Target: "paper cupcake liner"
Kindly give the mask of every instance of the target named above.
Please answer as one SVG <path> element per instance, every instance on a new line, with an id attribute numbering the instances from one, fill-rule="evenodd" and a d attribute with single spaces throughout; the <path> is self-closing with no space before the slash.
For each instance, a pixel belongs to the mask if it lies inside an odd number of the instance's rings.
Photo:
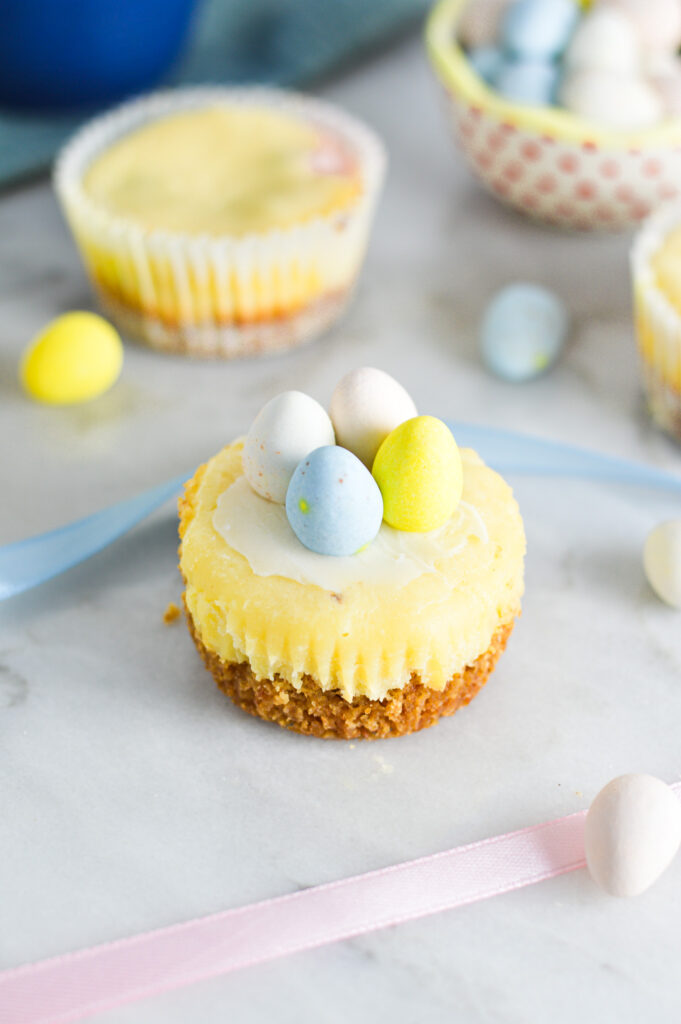
<path id="1" fill-rule="evenodd" d="M 258 88 L 236 89 L 210 87 L 164 92 L 133 101 L 90 123 L 67 145 L 57 161 L 54 184 L 92 283 L 106 311 L 124 332 L 157 348 L 201 356 L 239 356 L 291 347 L 312 339 L 340 315 L 349 297 L 364 256 L 375 205 L 384 176 L 385 154 L 378 137 L 363 124 L 328 104 L 293 93 Z M 353 205 L 289 228 L 239 237 L 212 237 L 148 230 L 136 222 L 112 214 L 90 197 L 83 188 L 83 176 L 93 160 L 119 138 L 159 117 L 220 104 L 264 106 L 300 117 L 342 142 L 356 158 L 364 189 Z"/>
<path id="2" fill-rule="evenodd" d="M 634 245 L 631 257 L 637 337 L 641 362 L 642 378 L 650 412 L 657 425 L 681 442 L 681 316 L 658 286 L 652 265 L 652 259 L 670 233 L 681 226 L 681 202 L 663 206 L 645 223 Z"/>

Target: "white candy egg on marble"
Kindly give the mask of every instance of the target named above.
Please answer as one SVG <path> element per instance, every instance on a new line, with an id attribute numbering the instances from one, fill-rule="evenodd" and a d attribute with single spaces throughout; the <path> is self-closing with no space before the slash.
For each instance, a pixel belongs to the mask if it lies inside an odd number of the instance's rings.
<path id="1" fill-rule="evenodd" d="M 627 75 L 636 75 L 641 68 L 642 58 L 641 46 L 634 23 L 627 15 L 618 9 L 603 6 L 594 8 L 581 19 L 564 54 L 563 65 L 567 72 L 585 69 L 614 72 Z"/>
<path id="2" fill-rule="evenodd" d="M 612 780 L 598 794 L 592 803 L 586 816 L 584 844 L 588 869 L 595 882 L 611 895 L 625 897 L 638 895 L 653 885 L 671 863 L 681 843 L 681 804 L 672 790 L 661 780 L 646 774 L 627 774 Z"/>
<path id="3" fill-rule="evenodd" d="M 458 28 L 458 37 L 462 44 L 468 48 L 473 49 L 493 45 L 497 40 L 502 17 L 511 0 L 469 0 L 461 17 Z"/>
<path id="4" fill-rule="evenodd" d="M 559 91 L 559 102 L 567 109 L 604 127 L 626 130 L 642 129 L 658 123 L 664 117 L 664 108 L 662 99 L 655 87 L 640 76 L 629 76 L 596 70 L 577 70 L 566 75 Z"/>
<path id="5" fill-rule="evenodd" d="M 331 420 L 322 406 L 309 396 L 294 390 L 281 393 L 267 403 L 256 417 L 247 435 L 242 455 L 242 461 L 245 475 L 251 487 L 261 496 L 276 503 L 284 504 L 289 482 L 299 462 L 311 451 L 322 446 L 334 445 L 335 437 Z"/>
<path id="6" fill-rule="evenodd" d="M 626 14 L 633 22 L 642 45 L 649 50 L 673 52 L 681 45 L 681 3 L 677 0 L 605 0 L 603 5 Z"/>
<path id="7" fill-rule="evenodd" d="M 352 371 L 342 378 L 334 391 L 330 406 L 330 413 L 338 444 L 352 452 L 370 469 L 381 442 L 400 424 L 419 415 L 414 402 L 402 385 L 382 370 L 370 367 L 362 367 Z"/>
<path id="8" fill-rule="evenodd" d="M 652 530 L 646 540 L 644 548 L 644 567 L 646 576 L 651 587 L 662 601 L 677 609 L 681 609 L 681 518 L 662 523 Z"/>

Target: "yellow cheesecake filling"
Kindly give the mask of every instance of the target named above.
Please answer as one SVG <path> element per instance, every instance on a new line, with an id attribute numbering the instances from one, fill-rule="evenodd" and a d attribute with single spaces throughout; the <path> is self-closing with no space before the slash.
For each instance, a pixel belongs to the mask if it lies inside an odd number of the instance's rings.
<path id="1" fill-rule="evenodd" d="M 439 532 L 431 559 L 419 575 L 387 582 L 377 573 L 346 584 L 339 590 L 283 576 L 256 574 L 247 558 L 228 543 L 223 532 L 216 530 L 215 518 L 221 496 L 242 476 L 241 441 L 218 452 L 188 486 L 180 564 L 186 583 L 186 603 L 203 644 L 226 662 L 247 662 L 258 679 L 279 676 L 298 688 L 304 675 L 312 676 L 323 690 L 338 689 L 348 701 L 358 695 L 381 700 L 391 688 L 405 686 L 414 672 L 432 689 L 442 689 L 447 681 L 486 651 L 496 631 L 518 614 L 523 590 L 524 530 L 518 507 L 508 485 L 471 450 L 463 450 L 464 478 L 463 500 L 476 514 L 456 515 Z M 329 579 L 334 577 L 333 561 L 330 557 Z"/>
<path id="2" fill-rule="evenodd" d="M 267 108 L 223 105 L 164 116 L 126 134 L 91 162 L 83 181 L 85 193 L 112 213 L 152 229 L 193 235 L 241 237 L 291 227 L 351 206 L 362 190 L 358 166 L 347 146 L 302 118 Z"/>

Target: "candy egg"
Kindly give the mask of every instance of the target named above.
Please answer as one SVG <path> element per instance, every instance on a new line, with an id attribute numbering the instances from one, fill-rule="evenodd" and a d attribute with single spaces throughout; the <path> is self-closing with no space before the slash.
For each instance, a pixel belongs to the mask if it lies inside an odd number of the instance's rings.
<path id="1" fill-rule="evenodd" d="M 338 444 L 350 450 L 370 469 L 380 445 L 392 430 L 406 420 L 417 416 L 417 411 L 414 402 L 402 385 L 384 371 L 369 367 L 362 367 L 352 371 L 342 378 L 334 391 L 330 406 L 330 413 Z"/>
<path id="2" fill-rule="evenodd" d="M 557 66 L 549 61 L 514 61 L 501 64 L 493 84 L 498 92 L 511 101 L 527 105 L 540 106 L 551 105 L 555 97 L 558 80 Z"/>
<path id="3" fill-rule="evenodd" d="M 601 790 L 592 803 L 586 817 L 584 842 L 588 869 L 595 882 L 611 895 L 625 897 L 637 895 L 649 888 L 667 868 L 676 854 L 681 840 L 681 804 L 672 790 L 659 779 L 645 774 L 627 774 L 614 779 Z"/>
<path id="4" fill-rule="evenodd" d="M 462 44 L 470 49 L 489 46 L 496 41 L 503 13 L 512 0 L 469 0 L 462 15 L 458 28 L 458 37 Z"/>
<path id="5" fill-rule="evenodd" d="M 672 117 L 681 117 L 681 65 L 675 60 L 665 67 L 661 66 L 657 72 L 651 75 L 651 81 L 661 98 L 665 113 Z"/>
<path id="6" fill-rule="evenodd" d="M 549 60 L 559 55 L 564 49 L 571 35 L 579 16 L 579 9 L 573 0 L 517 0 L 505 12 L 502 23 L 502 37 L 504 46 L 509 52 L 526 59 Z"/>
<path id="7" fill-rule="evenodd" d="M 281 504 L 285 503 L 287 490 L 294 470 L 302 458 L 315 448 L 335 443 L 334 431 L 329 416 L 320 404 L 309 396 L 299 391 L 287 391 L 276 396 L 263 407 L 255 419 L 246 438 L 242 455 L 242 462 L 245 475 L 252 488 L 264 498 Z"/>
<path id="8" fill-rule="evenodd" d="M 485 46 L 470 51 L 468 55 L 469 62 L 478 75 L 488 84 L 493 83 L 500 72 L 504 64 L 504 59 L 500 50 L 493 46 Z"/>
<path id="9" fill-rule="evenodd" d="M 462 465 L 458 447 L 448 427 L 439 419 L 429 416 L 419 416 L 403 423 L 390 433 L 380 446 L 373 467 L 373 475 L 383 496 L 384 520 L 398 531 L 425 532 L 441 527 L 451 516 L 461 499 L 463 483 Z"/>
<path id="10" fill-rule="evenodd" d="M 605 127 L 616 129 L 632 130 L 652 126 L 661 120 L 664 112 L 661 98 L 653 86 L 642 78 L 591 70 L 582 70 L 568 74 L 561 85 L 559 99 L 563 106 L 574 113 Z"/>
<path id="11" fill-rule="evenodd" d="M 644 567 L 646 576 L 651 587 L 664 602 L 677 609 L 681 609 L 681 518 L 662 523 L 650 532 L 644 545 Z"/>
<path id="12" fill-rule="evenodd" d="M 380 528 L 383 515 L 383 503 L 379 489 L 370 473 L 360 460 L 347 449 L 336 446 L 324 446 L 316 449 L 301 460 L 291 478 L 286 497 L 286 513 L 293 531 L 305 547 L 321 555 L 346 556 L 355 554 L 375 538 Z"/>
<path id="13" fill-rule="evenodd" d="M 51 404 L 74 404 L 95 398 L 110 388 L 120 375 L 123 359 L 123 347 L 117 331 L 103 318 L 91 312 L 77 311 L 64 314 L 51 321 L 32 342 L 23 356 L 20 369 L 20 378 L 25 389 L 32 398 Z"/>
<path id="14" fill-rule="evenodd" d="M 643 46 L 650 50 L 673 52 L 681 45 L 681 5 L 678 0 L 607 0 L 608 5 L 626 14 L 633 21 L 638 36 Z"/>
<path id="15" fill-rule="evenodd" d="M 618 9 L 606 7 L 597 7 L 586 15 L 578 25 L 563 57 L 563 65 L 566 70 L 593 69 L 600 71 L 610 71 L 629 75 L 634 74 L 640 69 L 642 61 L 641 45 L 633 21 Z"/>
<path id="16" fill-rule="evenodd" d="M 495 295 L 484 313 L 481 325 L 480 338 L 482 357 L 488 369 L 505 380 L 516 382 L 530 380 L 551 367 L 557 359 L 565 343 L 569 327 L 569 319 L 564 304 L 554 293 L 538 285 L 526 283 L 516 283 L 506 287 Z"/>

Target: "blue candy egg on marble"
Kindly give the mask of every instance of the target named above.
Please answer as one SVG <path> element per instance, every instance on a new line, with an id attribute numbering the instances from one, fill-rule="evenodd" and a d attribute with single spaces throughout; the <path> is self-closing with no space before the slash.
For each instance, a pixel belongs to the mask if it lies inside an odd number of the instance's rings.
<path id="1" fill-rule="evenodd" d="M 553 292 L 536 284 L 526 283 L 515 283 L 504 288 L 494 296 L 483 316 L 480 335 L 481 353 L 487 368 L 502 379 L 513 382 L 528 381 L 549 369 L 557 360 L 565 344 L 569 328 L 569 317 L 564 304 Z"/>
<path id="2" fill-rule="evenodd" d="M 535 60 L 531 61 L 511 61 L 502 64 L 493 81 L 493 85 L 499 93 L 509 100 L 526 105 L 539 106 L 552 105 L 557 91 L 559 74 L 557 66 L 550 62 Z"/>
<path id="3" fill-rule="evenodd" d="M 286 495 L 286 513 L 293 531 L 305 547 L 321 555 L 342 556 L 353 555 L 372 541 L 379 532 L 383 516 L 383 499 L 377 484 L 367 467 L 349 450 L 336 446 L 324 446 L 316 449 L 300 461 L 291 478 Z"/>
<path id="4" fill-rule="evenodd" d="M 549 60 L 560 55 L 566 47 L 579 19 L 580 9 L 575 0 L 517 0 L 507 9 L 502 22 L 502 38 L 504 48 L 512 54 L 527 59 Z"/>
<path id="5" fill-rule="evenodd" d="M 493 46 L 484 46 L 471 50 L 468 54 L 468 59 L 470 64 L 480 78 L 488 84 L 492 84 L 496 79 L 504 63 L 504 59 L 500 50 Z"/>

